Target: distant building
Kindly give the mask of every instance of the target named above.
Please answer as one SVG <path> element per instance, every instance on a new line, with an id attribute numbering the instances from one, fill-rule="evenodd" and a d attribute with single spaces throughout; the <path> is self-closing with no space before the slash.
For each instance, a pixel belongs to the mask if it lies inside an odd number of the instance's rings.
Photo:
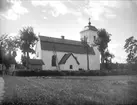
<path id="1" fill-rule="evenodd" d="M 39 40 L 36 45 L 36 58 L 38 59 L 42 59 L 45 65 L 42 66 L 42 69 L 45 70 L 77 70 L 81 69 L 88 70 L 86 69 L 93 70 L 100 70 L 100 54 L 97 48 L 98 47 L 93 47 L 94 41 L 97 37 L 97 31 L 96 27 L 92 26 L 90 22 L 89 20 L 88 26 L 85 26 L 83 31 L 80 32 L 81 36 L 81 40 L 83 40 L 87 39 L 88 47 L 86 47 L 79 41 L 65 39 L 64 35 L 60 38 L 56 38 L 44 36 L 38 36 Z M 87 65 L 88 63 L 89 65 L 89 66 Z M 87 60 L 88 59 L 90 60 Z"/>
<path id="2" fill-rule="evenodd" d="M 42 65 L 44 65 L 44 62 L 40 59 L 29 59 L 29 68 L 32 70 L 39 70 L 37 69 L 42 70 Z"/>

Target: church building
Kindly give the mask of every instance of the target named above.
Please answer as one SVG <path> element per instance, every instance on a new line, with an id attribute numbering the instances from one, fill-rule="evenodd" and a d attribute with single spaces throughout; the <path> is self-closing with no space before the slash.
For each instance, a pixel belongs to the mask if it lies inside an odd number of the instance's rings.
<path id="1" fill-rule="evenodd" d="M 44 36 L 39 35 L 38 38 L 39 39 L 36 45 L 36 57 L 37 59 L 41 59 L 44 63 L 43 67 L 42 65 L 42 70 L 69 70 L 73 71 L 78 70 L 100 70 L 100 54 L 96 46 L 92 46 L 94 45 L 94 41 L 97 37 L 97 28 L 94 26 L 92 26 L 90 20 L 87 27 L 86 25 L 83 30 L 80 33 L 80 39 L 83 41 L 78 41 L 65 39 L 65 36 L 61 36 L 61 38 L 56 38 Z"/>

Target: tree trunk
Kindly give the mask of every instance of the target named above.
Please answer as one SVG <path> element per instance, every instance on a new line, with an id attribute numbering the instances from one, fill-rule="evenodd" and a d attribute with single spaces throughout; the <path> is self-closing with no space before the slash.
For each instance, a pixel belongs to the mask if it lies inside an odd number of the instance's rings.
<path id="1" fill-rule="evenodd" d="M 88 46 L 87 48 L 87 70 L 89 70 L 89 61 L 88 50 Z"/>
<path id="2" fill-rule="evenodd" d="M 104 57 L 102 52 L 101 54 L 101 66 L 102 64 L 101 69 L 104 69 Z"/>
<path id="3" fill-rule="evenodd" d="M 27 52 L 27 56 L 26 63 L 27 69 L 29 69 L 29 52 Z"/>

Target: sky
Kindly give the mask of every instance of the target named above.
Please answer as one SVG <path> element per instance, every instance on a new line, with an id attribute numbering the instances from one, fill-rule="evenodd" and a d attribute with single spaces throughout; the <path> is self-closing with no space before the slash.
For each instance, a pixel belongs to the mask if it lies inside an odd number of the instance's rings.
<path id="1" fill-rule="evenodd" d="M 0 0 L 0 35 L 5 34 L 5 33 L 10 35 L 13 36 L 19 35 L 19 30 L 23 28 L 21 27 L 28 26 L 32 26 L 36 35 L 40 34 L 40 35 L 60 38 L 63 34 L 64 35 L 66 39 L 79 40 L 80 40 L 80 31 L 83 30 L 84 26 L 88 25 L 88 19 L 91 18 L 91 25 L 92 25 L 99 29 L 101 28 L 105 28 L 107 32 L 109 32 L 112 36 L 110 37 L 111 41 L 108 48 L 115 56 L 115 57 L 112 62 L 117 62 L 122 63 L 126 62 L 126 59 L 127 55 L 125 52 L 124 48 L 125 40 L 131 36 L 133 36 L 137 39 L 137 0 L 103 0 L 6 0 Z M 21 53 L 19 50 L 17 53 L 16 61 L 20 61 Z"/>

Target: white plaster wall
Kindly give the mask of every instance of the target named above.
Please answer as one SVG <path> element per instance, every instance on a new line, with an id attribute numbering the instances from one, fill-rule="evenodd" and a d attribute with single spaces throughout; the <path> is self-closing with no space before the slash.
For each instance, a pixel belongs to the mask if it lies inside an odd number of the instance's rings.
<path id="1" fill-rule="evenodd" d="M 74 71 L 79 69 L 79 66 L 73 56 L 70 56 L 64 65 L 64 70 L 67 70 Z M 70 69 L 70 65 L 74 66 L 73 67 L 73 69 Z"/>
<path id="2" fill-rule="evenodd" d="M 93 55 L 89 56 L 90 60 L 89 62 L 90 64 L 90 69 L 95 70 L 100 70 L 100 53 L 98 49 L 96 48 L 98 47 L 93 47 L 95 54 L 96 55 Z M 95 35 L 97 39 L 97 31 L 88 30 L 81 33 L 81 38 L 84 38 L 85 35 L 88 39 L 87 40 L 87 41 L 90 46 L 92 46 L 94 43 L 94 37 Z"/>
<path id="3" fill-rule="evenodd" d="M 92 70 L 100 70 L 100 54 L 97 48 L 94 48 L 95 54 L 96 55 L 93 55 L 89 56 L 90 62 L 89 60 L 90 68 L 92 68 Z"/>
<path id="4" fill-rule="evenodd" d="M 54 55 L 53 51 L 48 51 L 42 50 L 42 59 L 45 64 L 44 66 L 43 64 L 43 70 L 56 70 L 56 67 L 53 67 L 52 64 L 52 60 L 51 62 L 52 58 L 53 54 Z M 58 64 L 59 62 L 65 53 L 63 52 L 57 52 L 57 56 Z M 60 68 L 63 69 L 63 68 L 64 67 Z"/>
<path id="5" fill-rule="evenodd" d="M 89 30 L 87 30 L 81 33 L 81 37 L 83 40 L 84 36 L 88 38 L 87 41 L 89 44 L 90 45 L 94 43 L 94 37 L 95 35 L 97 39 L 97 32 L 95 31 Z"/>
<path id="6" fill-rule="evenodd" d="M 35 52 L 36 50 L 36 59 L 41 59 L 42 57 L 41 47 L 41 43 L 39 38 L 38 36 L 38 41 L 36 45 Z M 40 56 L 37 56 L 37 52 L 38 54 Z"/>
<path id="7" fill-rule="evenodd" d="M 44 66 L 43 64 L 43 70 L 56 70 L 56 67 L 52 67 L 51 62 L 52 57 L 53 53 L 53 51 L 46 51 L 42 50 L 42 59 L 45 64 Z M 84 68 L 82 69 L 87 70 L 87 55 L 85 54 L 77 54 L 73 53 L 75 57 L 77 57 L 78 60 L 80 64 L 78 67 L 78 69 L 80 68 Z M 98 60 L 97 57 L 93 55 L 89 55 L 89 62 L 90 70 L 99 70 L 100 66 L 99 61 L 98 63 L 99 58 Z M 57 52 L 58 63 L 64 55 L 65 54 L 69 52 Z M 65 66 L 67 65 L 63 66 L 65 65 L 60 65 L 60 69 L 63 70 L 67 70 L 65 69 L 70 67 Z M 68 59 L 68 65 L 69 63 L 69 62 L 73 62 L 73 58 L 72 60 L 70 59 Z M 74 68 L 77 69 L 77 67 Z"/>

